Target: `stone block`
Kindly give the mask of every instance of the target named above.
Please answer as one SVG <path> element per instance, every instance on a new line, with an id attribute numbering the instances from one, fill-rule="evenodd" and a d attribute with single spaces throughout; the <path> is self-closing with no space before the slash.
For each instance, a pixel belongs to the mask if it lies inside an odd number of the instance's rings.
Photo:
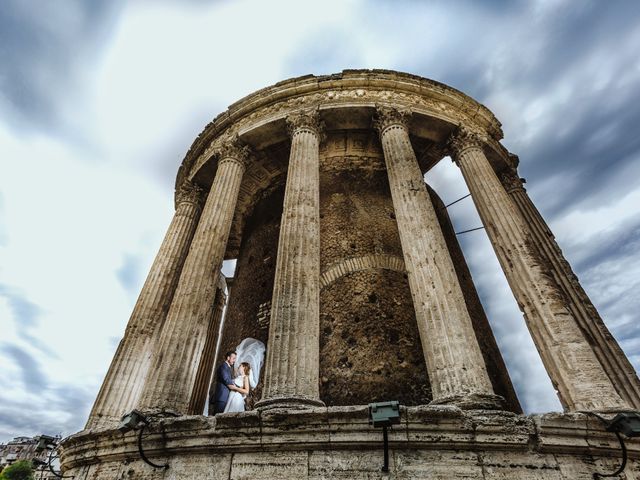
<path id="1" fill-rule="evenodd" d="M 565 451 L 578 451 L 588 447 L 586 422 L 583 416 L 572 416 L 564 414 L 554 413 L 540 415 L 535 415 L 531 417 L 535 425 L 537 434 L 536 439 L 538 450 L 542 452 L 556 450 L 561 447 Z"/>
<path id="2" fill-rule="evenodd" d="M 523 452 L 503 451 L 484 451 L 479 456 L 484 474 L 484 479 L 489 480 L 508 480 L 514 478 L 525 480 L 562 480 L 563 478 L 559 465 L 553 455 L 545 455 L 532 453 L 527 451 Z"/>
<path id="3" fill-rule="evenodd" d="M 372 448 L 365 451 L 355 452 L 349 450 L 331 451 L 316 451 L 311 453 L 309 459 L 309 480 L 317 480 L 340 479 L 350 480 L 355 478 L 382 479 L 394 478 L 392 475 L 381 472 L 381 468 L 383 464 L 383 450 L 381 444 L 379 449 Z M 389 468 L 390 472 L 395 472 L 395 467 L 394 452 L 391 450 L 389 460 Z"/>
<path id="4" fill-rule="evenodd" d="M 457 451 L 415 450 L 395 451 L 395 467 L 392 478 L 400 480 L 416 480 L 420 479 L 439 480 L 462 479 L 477 479 L 483 476 L 482 468 L 479 463 L 477 453 L 469 451 Z"/>
<path id="5" fill-rule="evenodd" d="M 256 411 L 248 411 L 244 412 L 216 414 L 215 418 L 215 428 L 212 435 L 208 437 L 213 445 L 229 445 L 229 443 L 235 444 L 241 446 L 257 445 L 261 444 L 261 419 L 260 412 Z"/>
<path id="6" fill-rule="evenodd" d="M 439 444 L 444 443 L 454 446 L 473 443 L 475 435 L 473 421 L 463 414 L 462 410 L 456 407 L 441 405 L 443 406 L 425 406 L 411 407 L 407 409 L 408 437 L 409 442 L 423 442 Z"/>
<path id="7" fill-rule="evenodd" d="M 494 448 L 523 449 L 527 449 L 531 438 L 535 435 L 535 426 L 532 421 L 520 415 L 516 415 L 509 412 L 502 412 L 490 411 L 484 413 L 480 411 L 478 415 L 472 416 L 475 434 L 475 442 L 484 445 L 490 445 Z"/>
<path id="8" fill-rule="evenodd" d="M 319 442 L 329 442 L 329 428 L 327 408 L 314 408 L 306 410 L 271 409 L 261 411 L 261 441 L 263 446 L 275 445 L 284 443 L 305 444 Z"/>
<path id="9" fill-rule="evenodd" d="M 257 455 L 253 453 L 239 453 L 233 455 L 229 480 L 249 480 L 300 479 L 308 477 L 308 452 L 287 452 L 271 451 Z"/>

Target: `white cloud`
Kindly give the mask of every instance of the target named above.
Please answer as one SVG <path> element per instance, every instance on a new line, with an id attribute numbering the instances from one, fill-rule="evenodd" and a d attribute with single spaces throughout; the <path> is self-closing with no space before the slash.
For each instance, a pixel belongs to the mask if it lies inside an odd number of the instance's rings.
<path id="1" fill-rule="evenodd" d="M 171 196 L 145 177 L 122 166 L 87 161 L 82 152 L 47 138 L 32 139 L 25 143 L 0 130 L 4 161 L 0 173 L 3 180 L 2 190 L 7 199 L 4 206 L 7 241 L 0 249 L 0 282 L 39 307 L 36 337 L 56 352 L 56 358 L 41 351 L 21 336 L 21 330 L 28 328 L 3 301 L 0 319 L 3 341 L 22 346 L 40 366 L 50 382 L 50 386 L 68 384 L 96 391 L 114 350 L 107 338 L 122 335 L 133 302 L 117 281 L 116 270 L 127 251 L 139 255 L 144 269 L 149 267 L 171 214 Z M 20 367 L 4 357 L 2 362 L 12 366 L 1 369 L 0 383 L 18 388 L 14 370 Z M 10 397 L 32 402 L 33 397 L 14 391 Z"/>

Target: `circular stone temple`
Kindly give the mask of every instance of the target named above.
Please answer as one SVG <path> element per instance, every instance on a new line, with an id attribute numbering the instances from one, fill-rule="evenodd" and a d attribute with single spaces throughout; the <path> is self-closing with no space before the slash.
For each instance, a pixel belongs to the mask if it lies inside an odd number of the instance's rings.
<path id="1" fill-rule="evenodd" d="M 337 75 L 292 78 L 247 96 L 216 117 L 195 140 L 177 172 L 174 217 L 147 278 L 85 428 L 62 442 L 63 472 L 79 479 L 143 478 L 147 479 L 452 478 L 585 479 L 615 470 L 622 459 L 618 440 L 590 413 L 611 413 L 640 408 L 640 381 L 577 280 L 548 227 L 527 194 L 517 172 L 518 158 L 501 146 L 501 124 L 487 108 L 451 87 L 418 76 L 383 70 L 347 70 Z M 424 174 L 447 155 L 460 170 L 511 289 L 566 412 L 524 416 L 442 200 L 424 180 Z M 245 339 L 257 339 L 267 347 L 258 381 L 246 400 L 247 411 L 207 416 L 215 388 L 214 367 Z M 369 425 L 368 402 L 399 401 L 401 422 L 389 431 L 390 473 L 382 473 L 382 432 Z M 122 416 L 136 409 L 147 419 L 143 431 L 123 433 L 117 428 Z M 638 442 L 628 441 L 628 472 L 640 472 Z M 220 271 L 223 260 L 236 259 L 235 278 L 225 278 Z"/>

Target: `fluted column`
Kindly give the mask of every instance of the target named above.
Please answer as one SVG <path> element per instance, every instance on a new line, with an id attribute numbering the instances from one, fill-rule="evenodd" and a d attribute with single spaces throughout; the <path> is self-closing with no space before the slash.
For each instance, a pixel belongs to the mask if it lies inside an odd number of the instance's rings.
<path id="1" fill-rule="evenodd" d="M 165 320 L 186 257 L 195 231 L 202 207 L 202 189 L 187 181 L 178 191 L 176 198 L 176 211 L 133 310 L 123 338 L 120 342 L 87 422 L 86 429 L 108 428 L 116 426 L 122 415 L 134 407 L 140 394 L 149 365 L 149 358 L 158 334 Z"/>
<path id="2" fill-rule="evenodd" d="M 213 306 L 213 314 L 210 319 L 202 355 L 196 375 L 195 385 L 191 397 L 188 412 L 191 414 L 203 414 L 208 392 L 211 383 L 213 367 L 214 367 L 216 346 L 219 339 L 219 331 L 227 296 L 226 291 L 226 283 L 223 275 L 220 273 Z"/>
<path id="3" fill-rule="evenodd" d="M 287 120 L 291 138 L 291 149 L 280 230 L 266 361 L 265 386 L 262 400 L 255 406 L 262 407 L 284 406 L 296 408 L 323 404 L 319 399 L 319 299 L 320 283 L 319 198 L 319 146 L 321 134 L 321 126 L 316 112 L 291 115 Z"/>
<path id="4" fill-rule="evenodd" d="M 152 365 L 141 396 L 140 407 L 144 409 L 167 409 L 188 414 L 190 400 L 195 387 L 198 366 L 203 355 L 208 329 L 213 311 L 213 303 L 220 269 L 228 238 L 248 154 L 248 147 L 242 147 L 235 141 L 230 141 L 220 150 L 217 172 L 209 193 L 163 329 L 153 356 Z"/>
<path id="5" fill-rule="evenodd" d="M 477 209 L 509 284 L 522 311 L 539 353 L 563 404 L 568 410 L 602 410 L 626 408 L 627 404 L 620 398 L 579 328 L 575 318 L 567 307 L 562 292 L 541 264 L 541 260 L 521 216 L 500 182 L 483 152 L 480 137 L 461 129 L 450 141 L 453 158 L 461 169 Z"/>
<path id="6" fill-rule="evenodd" d="M 547 265 L 554 279 L 563 291 L 570 310 L 589 342 L 597 358 L 620 396 L 636 409 L 640 409 L 640 381 L 632 365 L 606 326 L 563 254 L 550 229 L 528 195 L 516 170 L 508 169 L 501 173 L 500 178 L 502 185 L 510 196 L 524 220 L 532 236 L 533 242 Z"/>
<path id="7" fill-rule="evenodd" d="M 455 403 L 462 407 L 498 408 L 503 400 L 494 393 L 454 267 L 432 203 L 430 199 L 410 141 L 407 125 L 409 114 L 391 108 L 379 107 L 375 124 L 379 132 L 385 159 L 396 218 L 419 330 L 432 390 L 434 403 Z"/>

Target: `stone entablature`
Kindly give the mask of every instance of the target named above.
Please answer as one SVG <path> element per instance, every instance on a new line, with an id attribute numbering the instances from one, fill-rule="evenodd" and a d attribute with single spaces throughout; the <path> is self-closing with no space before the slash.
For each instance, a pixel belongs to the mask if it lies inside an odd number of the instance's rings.
<path id="1" fill-rule="evenodd" d="M 501 124 L 488 109 L 460 91 L 438 82 L 414 75 L 386 70 L 346 70 L 338 74 L 323 76 L 310 75 L 287 80 L 257 91 L 231 105 L 228 110 L 218 115 L 199 135 L 187 153 L 180 170 L 176 184 L 180 184 L 196 170 L 195 166 L 207 160 L 210 155 L 212 142 L 230 126 L 241 135 L 255 126 L 284 118 L 292 111 L 318 106 L 323 109 L 354 105 L 374 107 L 379 104 L 405 105 L 427 116 L 435 116 L 455 125 L 463 123 L 488 134 L 497 142 L 502 138 Z"/>
<path id="2" fill-rule="evenodd" d="M 461 125 L 483 137 L 485 141 L 487 156 L 498 171 L 512 164 L 508 153 L 498 141 L 503 137 L 500 123 L 488 109 L 463 93 L 437 82 L 412 75 L 382 70 L 347 70 L 340 74 L 323 77 L 308 76 L 289 80 L 258 91 L 233 104 L 228 110 L 214 119 L 197 138 L 182 163 L 176 181 L 176 189 L 188 178 L 206 184 L 213 178 L 220 146 L 235 135 L 258 150 L 267 150 L 289 140 L 285 119 L 293 114 L 298 115 L 300 111 L 316 110 L 329 128 L 370 128 L 373 115 L 376 107 L 386 105 L 402 109 L 411 121 L 411 130 L 421 167 L 425 171 L 441 159 L 444 153 L 443 145 L 451 132 Z M 286 158 L 270 152 L 267 156 L 256 157 L 243 180 L 225 258 L 235 258 L 239 251 L 245 219 L 260 192 L 273 186 L 273 182 L 282 182 L 286 167 Z"/>

